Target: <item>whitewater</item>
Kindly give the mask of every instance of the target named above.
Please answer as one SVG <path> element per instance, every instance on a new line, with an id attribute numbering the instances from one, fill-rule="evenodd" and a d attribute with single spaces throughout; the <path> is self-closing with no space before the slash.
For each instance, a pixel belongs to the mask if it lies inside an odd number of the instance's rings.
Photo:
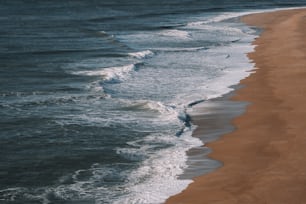
<path id="1" fill-rule="evenodd" d="M 259 6 L 252 1 L 233 1 L 219 5 L 211 2 L 185 1 L 178 4 L 174 1 L 156 3 L 149 1 L 135 1 L 127 3 L 106 0 L 102 2 L 84 1 L 64 3 L 58 0 L 52 2 L 36 1 L 21 4 L 19 0 L 13 0 L 2 5 L 0 20 L 3 29 L 1 42 L 2 68 L 0 78 L 1 143 L 0 180 L 0 202 L 12 204 L 19 203 L 31 203 L 47 204 L 51 203 L 142 204 L 156 204 L 164 202 L 167 198 L 184 190 L 192 181 L 192 176 L 183 176 L 189 167 L 187 151 L 205 145 L 199 138 L 191 137 L 196 127 L 189 116 L 198 105 L 220 97 L 234 90 L 234 86 L 255 71 L 254 65 L 246 56 L 255 48 L 251 43 L 261 31 L 245 25 L 238 20 L 240 16 L 273 8 L 280 6 L 267 1 L 263 9 L 258 10 L 250 9 Z M 291 4 L 300 6 L 299 1 Z M 205 162 L 201 165 L 214 165 Z"/>

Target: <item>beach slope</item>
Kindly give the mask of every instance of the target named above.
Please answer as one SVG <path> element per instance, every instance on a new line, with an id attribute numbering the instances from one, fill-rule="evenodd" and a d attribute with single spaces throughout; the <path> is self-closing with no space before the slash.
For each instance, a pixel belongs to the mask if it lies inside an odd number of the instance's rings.
<path id="1" fill-rule="evenodd" d="M 226 135 L 217 141 L 207 144 L 213 151 L 209 157 L 223 162 L 224 166 L 209 174 L 199 177 L 182 193 L 168 199 L 167 204 L 187 204 L 236 203 L 297 204 L 306 203 L 306 9 L 298 9 L 250 15 L 243 17 L 242 21 L 250 25 L 265 29 L 253 44 L 257 45 L 254 52 L 249 54 L 249 58 L 256 63 L 257 72 L 240 82 L 246 86 L 238 91 L 233 100 L 250 102 L 245 114 L 236 118 L 233 122 L 236 128 L 234 132 Z"/>

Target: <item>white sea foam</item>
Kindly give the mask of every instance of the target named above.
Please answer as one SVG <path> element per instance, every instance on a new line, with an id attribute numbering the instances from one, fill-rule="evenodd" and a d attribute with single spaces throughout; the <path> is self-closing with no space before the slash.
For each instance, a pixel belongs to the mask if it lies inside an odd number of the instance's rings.
<path id="1" fill-rule="evenodd" d="M 243 16 L 248 15 L 248 14 L 259 13 L 263 12 L 263 10 L 252 10 L 254 11 L 240 12 L 226 12 L 219 15 L 216 15 L 215 17 L 204 20 L 197 21 L 193 22 L 190 22 L 186 25 L 189 26 L 200 26 L 202 25 L 216 23 L 231 19 Z M 267 11 L 273 11 L 276 9 L 271 9 L 269 10 L 264 10 Z"/>
<path id="2" fill-rule="evenodd" d="M 189 32 L 181 30 L 176 29 L 173 29 L 169 30 L 164 30 L 158 33 L 163 36 L 172 37 L 184 39 L 189 39 L 191 38 L 191 34 Z"/>
<path id="3" fill-rule="evenodd" d="M 102 77 L 104 81 L 120 81 L 125 79 L 135 68 L 135 64 L 130 64 L 128 65 L 120 66 L 116 67 L 112 67 L 104 68 L 99 70 L 85 71 L 80 71 L 74 72 L 72 73 L 78 75 L 93 76 L 100 76 Z"/>
<path id="4" fill-rule="evenodd" d="M 115 149 L 116 153 L 127 160 L 141 162 L 138 168 L 130 172 L 125 172 L 121 171 L 119 174 L 111 168 L 100 167 L 97 165 L 92 167 L 88 170 L 79 170 L 73 175 L 74 183 L 70 185 L 62 185 L 54 190 L 57 196 L 69 199 L 76 194 L 83 198 L 93 198 L 99 204 L 105 203 L 105 200 L 115 204 L 156 204 L 164 202 L 167 198 L 184 190 L 192 181 L 190 180 L 179 180 L 178 176 L 182 174 L 188 165 L 186 164 L 187 158 L 186 151 L 193 147 L 197 147 L 203 145 L 201 141 L 191 136 L 193 128 L 186 128 L 180 137 L 176 137 L 175 134 L 152 134 L 144 138 L 134 141 L 128 142 L 127 147 Z M 166 105 L 158 101 L 146 100 L 124 101 L 126 110 L 130 109 L 134 110 L 126 115 L 111 116 L 110 118 L 91 117 L 84 115 L 79 119 L 86 121 L 90 124 L 95 123 L 102 124 L 106 127 L 118 124 L 126 124 L 127 128 L 131 122 L 140 123 L 144 119 L 144 115 L 132 115 L 138 111 L 148 113 L 156 113 L 155 119 L 147 117 L 145 122 L 149 124 L 155 122 L 164 123 L 163 118 L 168 120 L 169 124 L 172 121 L 178 121 L 178 117 L 184 118 L 186 116 L 182 110 L 182 106 L 177 105 L 179 103 L 186 105 L 193 100 L 209 99 L 218 97 L 232 90 L 231 86 L 238 83 L 242 79 L 248 76 L 253 67 L 246 55 L 249 52 L 254 48 L 250 43 L 255 36 L 249 36 L 245 35 L 242 43 L 233 43 L 227 46 L 221 46 L 204 51 L 211 56 L 211 63 L 219 70 L 217 78 L 213 76 L 202 84 L 196 84 L 197 90 L 192 93 L 192 90 L 177 96 L 176 105 Z M 92 76 L 95 75 L 110 79 L 116 78 L 121 79 L 126 77 L 134 69 L 134 65 L 128 68 L 119 67 L 108 70 L 109 68 L 94 73 L 86 72 L 81 74 Z M 124 177 L 127 182 L 118 189 L 111 189 L 116 196 L 104 194 L 107 190 L 102 187 L 96 187 L 95 183 L 109 176 Z M 81 180 L 79 175 L 86 171 L 91 171 L 91 176 L 86 180 Z M 235 15 L 224 15 L 210 22 L 217 22 L 230 17 L 235 17 Z M 242 32 L 235 28 L 227 28 L 229 32 L 241 34 Z M 131 56 L 138 58 L 146 57 L 146 53 L 139 53 Z M 171 146 L 167 148 L 159 148 L 161 144 Z M 186 37 L 186 32 L 181 34 Z"/>
<path id="5" fill-rule="evenodd" d="M 104 90 L 100 83 L 100 81 L 95 81 L 91 83 L 86 86 L 86 89 L 90 91 L 97 92 L 104 92 Z"/>
<path id="6" fill-rule="evenodd" d="M 217 24 L 198 24 L 192 25 L 192 24 L 188 26 L 191 28 L 202 29 L 204 30 L 215 31 L 219 32 L 228 33 L 232 35 L 235 35 L 233 34 L 240 35 L 245 33 L 239 28 L 232 27 L 223 25 L 221 26 Z M 252 33 L 247 33 L 250 34 Z"/>
<path id="7" fill-rule="evenodd" d="M 177 101 L 181 101 L 182 99 L 190 101 L 198 101 L 203 100 L 203 101 L 219 97 L 234 90 L 232 86 L 237 84 L 243 79 L 247 77 L 251 74 L 254 69 L 254 64 L 247 58 L 246 53 L 251 52 L 255 46 L 245 43 L 232 43 L 234 44 L 224 47 L 219 47 L 213 48 L 207 51 L 208 55 L 210 55 L 211 60 L 215 63 L 215 69 L 218 70 L 218 76 L 212 76 L 205 81 L 205 83 L 201 83 L 197 84 L 197 88 L 187 94 L 182 93 L 182 94 L 177 95 Z"/>
<path id="8" fill-rule="evenodd" d="M 202 50 L 207 48 L 205 47 L 201 46 L 203 47 L 197 47 L 183 48 L 185 47 L 179 48 L 161 48 L 155 49 L 159 51 L 174 52 L 181 52 L 179 51 L 186 52 L 192 52 Z"/>
<path id="9" fill-rule="evenodd" d="M 234 18 L 245 15 L 251 13 L 249 12 L 236 13 L 234 12 L 227 12 L 229 13 L 224 13 L 213 18 L 208 19 L 204 21 L 200 21 L 192 22 L 188 23 L 189 26 L 194 26 L 213 23 L 219 22 L 233 18 Z"/>
<path id="10" fill-rule="evenodd" d="M 88 169 L 81 169 L 76 171 L 71 177 L 73 184 L 63 184 L 55 188 L 51 189 L 55 196 L 61 199 L 68 200 L 74 199 L 85 200 L 97 200 L 102 197 L 106 201 L 111 201 L 111 196 L 106 193 L 106 188 L 101 185 L 96 185 L 106 180 L 117 179 L 116 177 L 121 178 L 119 177 L 124 177 L 125 172 L 119 172 L 115 169 L 110 167 L 104 166 L 104 167 L 99 164 L 94 164 Z M 97 203 L 101 202 L 94 202 Z"/>
<path id="11" fill-rule="evenodd" d="M 80 201 L 100 204 L 111 203 L 112 197 L 108 190 L 103 185 L 103 180 L 117 180 L 125 177 L 128 172 L 120 172 L 115 168 L 110 167 L 106 166 L 102 166 L 99 164 L 93 164 L 90 168 L 86 169 L 80 169 L 76 171 L 71 175 L 67 175 L 59 178 L 60 185 L 52 187 L 44 187 L 36 188 L 33 192 L 33 189 L 25 188 L 13 188 L 5 189 L 0 191 L 2 197 L 0 197 L 0 202 L 2 198 L 6 201 L 14 201 L 22 198 L 27 201 L 44 204 L 54 203 L 54 197 L 58 202 L 63 201 L 73 201 L 77 202 Z M 114 187 L 113 192 L 118 192 L 122 189 Z M 70 184 L 65 184 L 67 181 L 68 178 Z"/>
<path id="12" fill-rule="evenodd" d="M 178 180 L 177 177 L 183 172 L 186 167 L 186 159 L 187 161 L 186 151 L 191 148 L 203 145 L 201 141 L 198 139 L 191 137 L 191 131 L 187 131 L 180 137 L 161 135 L 150 135 L 140 142 L 153 145 L 158 143 L 165 144 L 172 144 L 172 147 L 155 152 L 152 154 L 148 151 L 148 158 L 143 161 L 141 166 L 130 174 L 128 178 L 128 182 L 125 187 L 125 191 L 129 194 L 127 196 L 123 196 L 114 201 L 115 204 L 155 204 L 163 202 L 170 196 L 178 193 L 188 186 L 193 180 Z"/>
<path id="13" fill-rule="evenodd" d="M 168 133 L 152 134 L 139 140 L 128 142 L 124 148 L 116 148 L 115 152 L 120 156 L 128 160 L 140 162 L 139 167 L 131 172 L 97 164 L 93 164 L 86 169 L 79 169 L 70 175 L 59 178 L 61 185 L 37 189 L 33 191 L 25 188 L 15 188 L 0 190 L 2 195 L 0 199 L 13 200 L 23 196 L 35 201 L 46 204 L 52 202 L 47 199 L 54 197 L 73 202 L 88 199 L 98 204 L 112 203 L 123 204 L 155 204 L 164 202 L 169 196 L 179 193 L 190 184 L 192 180 L 179 180 L 178 176 L 184 172 L 187 160 L 186 151 L 193 147 L 197 147 L 203 145 L 201 141 L 190 136 L 194 128 L 185 128 L 181 137 L 176 137 L 174 133 Z M 187 104 L 195 100 L 208 99 L 220 96 L 232 90 L 230 86 L 236 84 L 251 73 L 253 66 L 246 57 L 245 53 L 252 51 L 253 47 L 247 43 L 235 43 L 231 45 L 212 49 L 203 54 L 212 54 L 211 58 L 216 69 L 221 70 L 218 77 L 212 77 L 201 84 L 195 82 L 184 94 L 173 100 L 176 105 L 168 105 L 159 101 L 145 100 L 138 100 L 130 103 L 128 107 L 137 109 L 148 115 L 137 114 L 133 115 L 136 111 L 129 112 L 125 115 L 113 113 L 103 113 L 107 108 L 97 114 L 89 113 L 78 115 L 67 115 L 63 118 L 59 118 L 59 123 L 64 124 L 92 125 L 98 127 L 115 127 L 119 124 L 124 128 L 138 128 L 137 124 L 141 123 L 141 127 L 155 123 L 165 123 L 164 118 L 169 123 L 177 121 L 179 117 L 186 121 L 186 116 L 178 104 Z M 116 80 L 121 81 L 127 78 L 135 68 L 135 64 L 125 66 L 104 68 L 100 70 L 74 72 L 74 74 L 89 76 L 101 76 L 103 80 L 108 81 Z M 201 26 L 210 22 L 217 22 L 246 14 L 247 13 L 232 14 L 225 14 L 209 21 L 196 22 L 190 26 Z M 188 39 L 189 35 L 186 31 L 173 30 L 163 35 Z M 105 187 L 100 184 L 106 180 L 127 181 L 124 185 L 119 184 L 115 187 Z M 142 58 L 151 55 L 150 50 L 132 54 L 131 57 Z M 100 82 L 93 82 L 91 89 L 98 91 L 104 91 L 98 87 Z M 150 118 L 151 113 L 157 113 L 157 117 Z M 67 179 L 73 178 L 69 184 L 64 184 Z M 181 71 L 175 65 L 175 73 Z M 245 41 L 252 42 L 252 36 Z M 160 148 L 162 144 L 170 148 Z M 239 33 L 236 29 L 228 31 Z M 194 78 L 187 79 L 193 80 L 198 76 L 194 75 Z M 158 71 L 164 74 L 166 70 Z M 188 78 L 184 75 L 181 79 Z M 173 75 L 168 78 L 173 80 Z M 154 68 L 154 72 L 159 72 Z"/>
<path id="14" fill-rule="evenodd" d="M 133 52 L 128 54 L 129 56 L 139 59 L 141 59 L 152 56 L 155 54 L 153 52 L 149 50 L 145 50 L 146 51 Z"/>
<path id="15" fill-rule="evenodd" d="M 140 147 L 142 148 L 118 148 L 116 151 L 117 154 L 120 155 L 125 158 L 132 161 L 140 161 L 144 160 L 147 156 L 146 155 L 146 150 L 150 147 L 144 146 Z"/>
<path id="16" fill-rule="evenodd" d="M 70 115 L 70 114 L 57 118 L 56 122 L 62 126 L 66 125 L 79 124 L 86 126 L 111 127 L 116 127 L 127 128 L 134 127 L 135 130 L 139 129 L 143 131 L 149 130 L 153 127 L 162 127 L 166 124 L 175 126 L 180 129 L 183 124 L 183 122 L 178 119 L 180 109 L 175 108 L 170 105 L 165 105 L 161 102 L 149 101 L 144 100 L 131 102 L 127 100 L 121 100 L 121 104 L 122 108 L 121 111 L 114 111 L 110 110 L 106 112 L 105 110 L 102 114 L 97 111 L 95 112 L 90 112 L 82 114 Z M 107 99 L 112 100 L 111 97 Z M 116 105 L 113 106 L 118 106 L 118 104 Z"/>
<path id="17" fill-rule="evenodd" d="M 159 120 L 163 120 L 161 119 L 166 118 L 166 120 L 173 119 L 173 120 L 177 120 L 178 116 L 178 108 L 177 110 L 175 106 L 168 104 L 170 105 L 163 104 L 163 103 L 159 101 L 145 100 L 138 100 L 134 101 L 126 100 L 122 100 L 120 101 L 126 104 L 126 108 L 130 109 L 134 111 L 141 110 L 145 111 L 158 113 L 160 117 L 159 116 Z"/>
<path id="18" fill-rule="evenodd" d="M 34 192 L 26 188 L 17 188 L 1 190 L 2 195 L 7 199 L 14 200 L 15 196 L 37 201 L 44 204 L 51 203 L 50 196 L 59 200 L 74 200 L 93 201 L 98 204 L 112 203 L 113 204 L 158 204 L 163 202 L 170 196 L 178 193 L 188 186 L 193 180 L 178 180 L 177 177 L 182 174 L 186 166 L 187 156 L 185 152 L 192 147 L 197 147 L 203 145 L 199 139 L 191 137 L 192 130 L 188 130 L 180 138 L 173 135 L 157 134 L 151 134 L 144 138 L 128 143 L 130 147 L 117 149 L 117 154 L 133 161 L 137 160 L 142 162 L 140 166 L 131 172 L 115 169 L 117 167 L 101 165 L 97 163 L 86 169 L 80 169 L 69 175 L 59 178 L 60 185 L 53 187 L 47 187 L 37 188 Z M 126 181 L 124 185 L 108 187 L 103 186 L 103 182 L 120 182 Z M 159 145 L 171 145 L 171 148 L 156 149 Z"/>
<path id="19" fill-rule="evenodd" d="M 121 172 L 120 175 L 115 171 L 101 167 L 91 167 L 92 176 L 85 181 L 78 179 L 78 175 L 84 170 L 77 171 L 74 176 L 75 183 L 71 185 L 65 185 L 55 190 L 62 196 L 73 197 L 73 192 L 77 192 L 77 194 L 86 198 L 94 197 L 96 203 L 101 204 L 107 200 L 115 204 L 155 204 L 164 202 L 170 196 L 178 193 L 185 189 L 192 181 L 190 180 L 179 180 L 178 177 L 185 170 L 187 160 L 186 151 L 193 147 L 197 147 L 203 145 L 201 141 L 191 136 L 193 128 L 186 128 L 181 136 L 177 137 L 172 134 L 152 134 L 144 138 L 134 141 L 128 142 L 127 147 L 114 149 L 118 155 L 128 160 L 141 162 L 138 168 L 130 172 Z M 232 45 L 216 47 L 204 52 L 211 55 L 209 63 L 213 64 L 215 69 L 218 70 L 218 76 L 211 76 L 202 84 L 194 83 L 195 88 L 177 96 L 176 104 L 188 104 L 194 100 L 209 99 L 218 97 L 232 90 L 231 86 L 238 83 L 242 79 L 248 76 L 253 68 L 253 64 L 246 58 L 246 53 L 252 51 L 254 47 L 250 43 L 255 36 L 244 36 L 243 43 L 232 43 Z M 179 105 L 166 105 L 161 102 L 146 100 L 139 100 L 132 102 L 127 102 L 127 107 L 133 109 L 129 114 L 111 118 L 110 122 L 94 117 L 97 123 L 103 123 L 107 126 L 117 122 L 121 124 L 128 124 L 134 120 L 139 123 L 144 118 L 135 118 L 133 114 L 138 110 L 152 113 L 157 113 L 165 118 L 168 114 L 172 121 L 177 120 L 178 116 L 184 118 L 185 114 L 179 115 L 181 108 Z M 94 184 L 99 180 L 104 179 L 106 175 L 124 176 L 121 174 L 125 174 L 126 183 L 116 190 L 112 189 L 107 190 L 102 187 L 96 187 Z M 247 14 L 248 13 L 228 13 L 211 20 L 199 22 L 189 25 L 196 26 L 212 23 Z M 189 38 L 189 34 L 176 32 L 170 33 L 163 36 L 169 36 Z M 235 28 L 228 28 L 230 33 L 243 33 Z M 112 191 L 117 196 L 104 195 L 103 192 Z M 168 148 L 158 148 L 160 144 L 171 146 Z M 145 121 L 149 123 L 157 120 L 152 120 L 148 117 Z M 91 121 L 93 117 L 89 117 L 84 119 Z M 136 55 L 136 56 L 142 58 L 144 55 Z M 129 122 L 122 122 L 123 119 Z M 159 121 L 161 124 L 165 121 Z M 152 76 L 153 72 L 148 75 Z"/>
<path id="20" fill-rule="evenodd" d="M 139 159 L 143 160 L 141 166 L 128 174 L 126 171 L 126 176 L 127 183 L 119 188 L 123 195 L 114 199 L 109 196 L 108 202 L 116 204 L 153 204 L 161 203 L 166 200 L 169 196 L 173 195 L 181 191 L 185 188 L 193 181 L 189 180 L 177 180 L 177 176 L 181 174 L 186 166 L 187 157 L 185 152 L 192 147 L 201 146 L 202 142 L 195 138 L 191 137 L 191 130 L 178 138 L 174 136 L 159 134 L 150 135 L 140 140 L 130 143 L 131 148 L 125 148 L 117 149 L 118 154 L 130 160 Z M 77 194 L 80 198 L 85 199 L 95 198 L 97 204 L 105 203 L 105 189 L 100 187 L 95 187 L 95 183 L 105 179 L 112 179 L 108 177 L 125 177 L 123 172 L 116 176 L 119 173 L 111 168 L 99 167 L 98 164 L 87 170 L 77 170 L 73 176 L 74 184 L 58 186 L 54 191 L 58 197 L 65 199 L 73 198 Z M 172 147 L 157 151 L 153 147 L 159 144 L 171 144 Z M 85 180 L 80 176 L 83 172 L 86 176 L 86 171 L 90 171 L 90 176 Z"/>

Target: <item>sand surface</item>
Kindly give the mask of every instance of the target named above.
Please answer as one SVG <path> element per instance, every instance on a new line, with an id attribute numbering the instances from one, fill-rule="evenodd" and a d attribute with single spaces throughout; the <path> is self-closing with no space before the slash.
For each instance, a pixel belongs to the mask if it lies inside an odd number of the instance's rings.
<path id="1" fill-rule="evenodd" d="M 256 63 L 257 72 L 241 82 L 246 87 L 238 90 L 233 100 L 252 102 L 245 114 L 234 119 L 233 123 L 237 129 L 233 132 L 225 135 L 217 141 L 207 144 L 213 150 L 210 157 L 223 162 L 224 166 L 211 173 L 198 177 L 184 192 L 168 199 L 167 204 L 206 204 L 217 203 L 262 204 L 306 204 L 306 9 L 300 9 L 250 15 L 242 18 L 243 21 L 251 25 L 263 28 L 265 32 L 254 42 L 257 46 L 254 52 L 249 54 L 250 59 Z M 195 123 L 201 123 L 201 119 Z"/>

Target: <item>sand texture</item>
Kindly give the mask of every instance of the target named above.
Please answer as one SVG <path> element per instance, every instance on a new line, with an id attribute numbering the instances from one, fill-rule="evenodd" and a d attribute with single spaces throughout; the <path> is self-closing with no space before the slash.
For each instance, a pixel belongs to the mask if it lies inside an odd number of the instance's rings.
<path id="1" fill-rule="evenodd" d="M 249 54 L 249 58 L 256 63 L 256 72 L 240 83 L 246 86 L 238 91 L 232 100 L 247 101 L 251 103 L 247 108 L 246 113 L 233 120 L 236 130 L 233 132 L 225 135 L 217 141 L 207 144 L 213 151 L 209 156 L 222 162 L 224 166 L 211 173 L 198 177 L 184 192 L 168 199 L 167 204 L 213 204 L 217 203 L 262 204 L 306 204 L 306 10 L 302 9 L 279 11 L 270 13 L 256 14 L 243 17 L 241 21 L 265 29 L 259 38 L 255 40 L 255 52 Z"/>

